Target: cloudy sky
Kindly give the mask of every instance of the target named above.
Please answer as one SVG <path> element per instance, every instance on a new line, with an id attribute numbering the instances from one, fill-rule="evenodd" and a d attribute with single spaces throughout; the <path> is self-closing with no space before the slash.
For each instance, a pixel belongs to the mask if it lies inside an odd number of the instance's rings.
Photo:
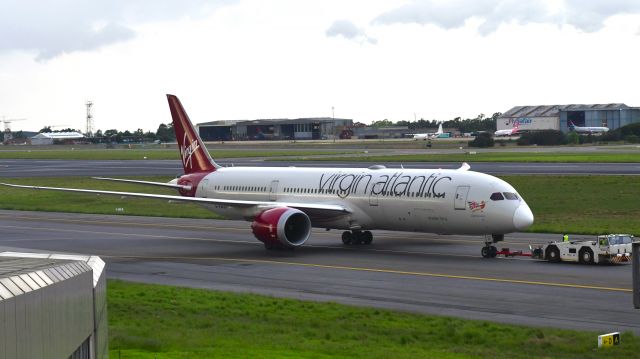
<path id="1" fill-rule="evenodd" d="M 165 93 L 178 94 L 193 121 L 330 116 L 334 107 L 335 116 L 368 123 L 374 120 L 448 119 L 503 112 L 516 105 L 622 102 L 640 107 L 640 2 L 636 0 L 581 1 L 577 0 L 422 0 L 390 1 L 200 0 L 0 0 L 0 117 L 28 119 L 12 124 L 14 130 L 37 130 L 47 125 L 84 129 L 85 100 L 94 101 L 95 129 L 153 130 L 170 119 Z"/>

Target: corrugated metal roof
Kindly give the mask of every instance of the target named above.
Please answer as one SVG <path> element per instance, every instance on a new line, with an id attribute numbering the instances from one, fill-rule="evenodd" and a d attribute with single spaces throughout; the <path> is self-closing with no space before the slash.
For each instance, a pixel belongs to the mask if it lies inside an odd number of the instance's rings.
<path id="1" fill-rule="evenodd" d="M 47 258 L 12 257 L 8 256 L 0 255 L 0 301 L 7 299 L 45 287 L 59 281 L 73 277 L 92 270 L 91 266 L 84 262 L 63 259 Z"/>
<path id="2" fill-rule="evenodd" d="M 49 133 L 39 133 L 39 134 L 32 137 L 33 138 L 40 138 L 61 139 L 71 139 L 84 138 L 84 135 L 78 132 L 51 132 Z"/>
<path id="3" fill-rule="evenodd" d="M 611 103 L 609 104 L 580 104 L 558 105 L 519 106 L 516 106 L 506 112 L 500 116 L 501 118 L 524 117 L 557 117 L 560 111 L 566 111 L 595 110 L 607 110 L 630 109 L 630 107 L 623 103 Z"/>
<path id="4" fill-rule="evenodd" d="M 48 281 L 54 279 L 43 276 L 44 272 L 60 276 L 60 279 L 76 273 L 86 272 L 87 268 L 93 270 L 93 284 L 96 285 L 105 268 L 105 262 L 98 256 L 77 255 L 69 254 L 43 253 L 7 252 L 0 252 L 0 278 L 11 276 L 26 274 L 41 274 L 42 279 L 49 284 Z"/>
<path id="5" fill-rule="evenodd" d="M 240 125 L 244 126 L 249 125 L 279 125 L 286 124 L 305 123 L 322 122 L 345 121 L 353 121 L 350 119 L 337 118 L 325 117 L 315 117 L 311 118 L 306 118 L 288 119 L 284 118 L 280 119 L 258 119 L 254 120 L 232 121 L 214 121 L 196 124 L 200 127 L 212 126 L 225 126 Z"/>

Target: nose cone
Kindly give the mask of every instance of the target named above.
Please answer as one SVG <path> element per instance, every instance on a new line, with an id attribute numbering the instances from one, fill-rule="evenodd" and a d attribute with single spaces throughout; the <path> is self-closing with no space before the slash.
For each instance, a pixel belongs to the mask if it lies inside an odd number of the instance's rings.
<path id="1" fill-rule="evenodd" d="M 533 224 L 534 218 L 533 214 L 528 206 L 523 202 L 515 211 L 513 217 L 513 223 L 514 227 L 518 230 L 523 230 L 527 228 Z"/>

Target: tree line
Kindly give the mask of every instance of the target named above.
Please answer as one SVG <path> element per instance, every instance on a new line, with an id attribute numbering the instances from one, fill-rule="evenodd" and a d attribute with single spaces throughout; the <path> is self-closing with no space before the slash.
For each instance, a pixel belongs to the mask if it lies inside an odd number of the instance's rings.
<path id="1" fill-rule="evenodd" d="M 128 130 L 122 131 L 118 131 L 117 129 L 101 130 L 97 130 L 93 136 L 86 139 L 93 143 L 129 143 L 152 142 L 160 141 L 161 142 L 174 142 L 176 139 L 173 124 L 169 123 L 170 124 L 160 124 L 156 132 L 155 133 L 150 131 L 145 132 L 141 129 L 132 132 Z M 79 130 L 70 128 L 58 130 L 52 130 L 50 126 L 46 126 L 39 131 L 39 133 L 66 132 L 82 132 Z"/>
<path id="2" fill-rule="evenodd" d="M 408 127 L 409 130 L 413 131 L 437 128 L 440 123 L 442 123 L 443 128 L 456 128 L 461 132 L 490 131 L 492 132 L 496 130 L 496 124 L 498 117 L 503 114 L 499 112 L 495 112 L 492 116 L 487 117 L 483 114 L 479 114 L 476 118 L 470 119 L 462 119 L 461 117 L 457 117 L 451 120 L 441 121 L 432 120 L 428 121 L 423 119 L 412 121 L 403 120 L 394 122 L 387 119 L 372 122 L 371 126 L 376 128 L 389 127 Z"/>

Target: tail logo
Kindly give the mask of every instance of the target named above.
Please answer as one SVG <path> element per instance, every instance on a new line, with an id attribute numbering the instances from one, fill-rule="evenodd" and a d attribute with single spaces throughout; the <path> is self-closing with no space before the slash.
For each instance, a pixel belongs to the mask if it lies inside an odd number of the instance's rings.
<path id="1" fill-rule="evenodd" d="M 181 155 L 183 164 L 183 167 L 192 169 L 192 159 L 194 154 L 200 147 L 197 140 L 193 140 L 187 147 L 187 134 L 185 131 L 184 138 L 182 144 L 183 144 L 180 150 Z"/>

